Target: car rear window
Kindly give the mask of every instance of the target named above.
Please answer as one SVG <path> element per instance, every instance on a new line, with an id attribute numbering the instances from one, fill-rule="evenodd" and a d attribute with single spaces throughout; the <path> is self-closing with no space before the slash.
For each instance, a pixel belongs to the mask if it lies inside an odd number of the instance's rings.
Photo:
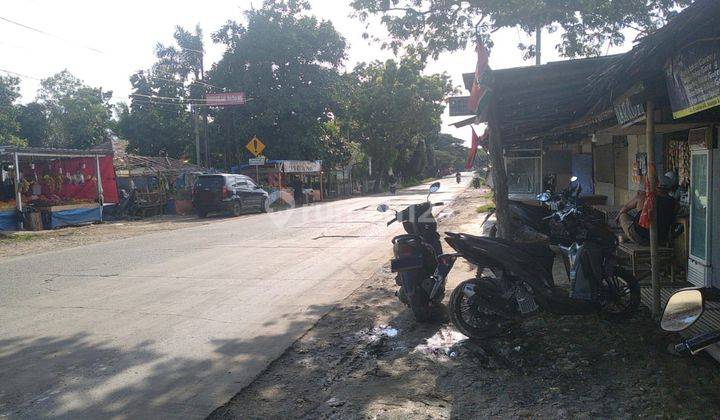
<path id="1" fill-rule="evenodd" d="M 219 189 L 225 184 L 224 177 L 220 176 L 203 176 L 197 178 L 195 185 L 200 188 L 204 188 Z"/>

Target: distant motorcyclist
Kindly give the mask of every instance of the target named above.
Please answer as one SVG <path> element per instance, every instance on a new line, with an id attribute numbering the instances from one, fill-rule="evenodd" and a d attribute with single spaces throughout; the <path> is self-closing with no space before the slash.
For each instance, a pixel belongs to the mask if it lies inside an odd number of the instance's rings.
<path id="1" fill-rule="evenodd" d="M 389 190 L 392 195 L 396 195 L 395 194 L 397 190 L 397 180 L 394 175 L 390 175 L 389 181 Z"/>
<path id="2" fill-rule="evenodd" d="M 456 182 L 459 184 L 461 181 L 461 173 L 459 172 L 457 172 L 455 176 L 456 178 Z"/>

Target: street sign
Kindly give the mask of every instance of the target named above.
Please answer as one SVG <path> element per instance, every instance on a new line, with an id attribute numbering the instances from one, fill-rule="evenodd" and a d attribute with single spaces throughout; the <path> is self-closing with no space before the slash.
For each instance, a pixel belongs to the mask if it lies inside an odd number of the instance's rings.
<path id="1" fill-rule="evenodd" d="M 249 163 L 250 165 L 259 166 L 264 165 L 266 161 L 266 158 L 264 157 L 259 157 L 255 158 L 251 158 L 249 159 Z"/>
<path id="2" fill-rule="evenodd" d="M 243 105 L 246 103 L 245 92 L 228 92 L 226 93 L 210 93 L 206 94 L 206 104 L 210 106 L 220 106 Z"/>
<path id="3" fill-rule="evenodd" d="M 261 140 L 256 137 L 254 137 L 246 146 L 246 147 L 253 155 L 257 157 L 262 153 L 265 148 L 264 144 Z"/>
<path id="4" fill-rule="evenodd" d="M 462 96 L 460 97 L 452 97 L 448 99 L 449 105 L 449 114 L 451 117 L 460 116 L 474 116 L 476 112 L 468 110 L 468 102 L 470 98 L 469 96 Z"/>

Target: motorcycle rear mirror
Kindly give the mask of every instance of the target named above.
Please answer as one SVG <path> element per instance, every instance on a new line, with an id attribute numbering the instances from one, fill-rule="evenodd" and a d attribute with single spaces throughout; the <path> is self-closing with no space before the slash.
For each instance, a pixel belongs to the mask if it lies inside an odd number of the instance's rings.
<path id="1" fill-rule="evenodd" d="M 436 192 L 440 189 L 441 185 L 441 183 L 440 182 L 436 182 L 430 185 L 432 186 L 429 187 L 429 191 L 431 194 Z"/>
<path id="2" fill-rule="evenodd" d="M 703 302 L 703 297 L 701 291 L 696 289 L 689 289 L 676 292 L 670 299 L 667 304 L 661 321 L 661 328 L 666 331 L 673 332 L 683 331 L 693 325 L 700 317 L 704 311 Z"/>
<path id="3" fill-rule="evenodd" d="M 389 206 L 386 204 L 381 204 L 377 207 L 377 211 L 383 213 L 388 211 L 389 210 Z"/>
<path id="4" fill-rule="evenodd" d="M 537 195 L 537 200 L 543 203 L 550 201 L 550 195 L 548 192 L 544 192 L 542 193 Z"/>

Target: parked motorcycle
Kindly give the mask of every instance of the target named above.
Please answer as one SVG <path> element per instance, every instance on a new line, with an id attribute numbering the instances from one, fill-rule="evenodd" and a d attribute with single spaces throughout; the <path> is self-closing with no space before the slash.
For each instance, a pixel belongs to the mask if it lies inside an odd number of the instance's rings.
<path id="1" fill-rule="evenodd" d="M 563 233 L 550 239 L 563 257 L 571 286 L 570 293 L 556 286 L 553 276 L 555 254 L 548 244 L 516 242 L 497 238 L 480 237 L 459 233 L 447 233 L 446 241 L 463 257 L 478 267 L 476 277 L 460 284 L 451 294 L 449 306 L 450 318 L 459 331 L 470 337 L 483 338 L 498 335 L 507 331 L 515 324 L 541 310 L 560 315 L 571 315 L 598 312 L 611 319 L 625 319 L 637 309 L 640 299 L 640 288 L 636 279 L 618 264 L 614 254 L 619 243 L 612 231 L 577 202 L 579 187 L 570 188 L 570 201 L 551 215 L 563 228 Z M 493 276 L 484 276 L 486 268 Z"/>
<path id="2" fill-rule="evenodd" d="M 430 321 L 433 317 L 433 307 L 444 299 L 446 278 L 455 261 L 455 256 L 443 254 L 442 247 L 437 229 L 437 223 L 432 213 L 432 207 L 444 205 L 441 203 L 432 203 L 428 200 L 431 194 L 438 191 L 441 183 L 437 182 L 430 186 L 429 193 L 425 202 L 408 206 L 404 210 L 395 212 L 395 217 L 387 223 L 388 227 L 395 222 L 401 222 L 407 234 L 397 236 L 392 240 L 394 257 L 391 261 L 391 271 L 397 273 L 396 284 L 401 287 L 396 294 L 400 300 L 411 308 L 416 319 L 420 322 Z M 376 209 L 381 212 L 386 212 L 390 210 L 389 205 L 382 204 Z"/>
<path id="3" fill-rule="evenodd" d="M 564 200 L 575 193 L 580 194 L 580 185 L 577 181 L 577 177 L 573 177 L 570 187 L 559 194 L 555 194 L 556 184 L 556 175 L 550 174 L 543 179 L 543 192 L 536 197 L 542 203 L 539 205 L 534 205 L 518 200 L 508 200 L 512 229 L 519 237 L 521 232 L 525 233 L 522 237 L 542 235 L 546 237 L 551 236 L 552 224 L 547 222 L 548 218 L 555 212 Z M 497 237 L 497 226 L 492 225 L 488 228 L 487 233 L 489 237 Z M 482 223 L 482 227 L 486 225 L 490 217 L 495 214 L 494 208 L 486 216 Z"/>
<path id="4" fill-rule="evenodd" d="M 661 322 L 661 328 L 666 331 L 673 332 L 679 332 L 690 328 L 704 314 L 705 301 L 720 302 L 720 290 L 709 288 L 691 288 L 678 291 L 668 300 Z M 675 345 L 671 345 L 669 349 L 673 354 L 682 355 L 694 355 L 714 344 L 720 342 L 720 330 L 715 330 L 683 341 Z"/>

